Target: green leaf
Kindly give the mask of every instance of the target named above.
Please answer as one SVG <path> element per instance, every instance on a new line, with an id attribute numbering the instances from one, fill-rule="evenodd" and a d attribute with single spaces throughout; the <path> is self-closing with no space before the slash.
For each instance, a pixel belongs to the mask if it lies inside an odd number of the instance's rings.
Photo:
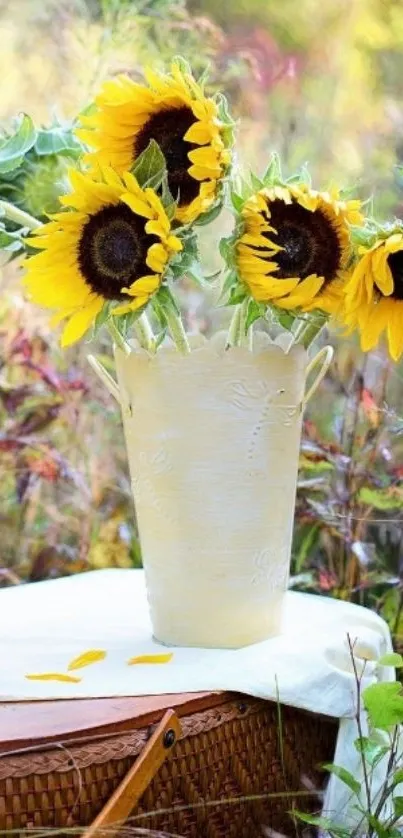
<path id="1" fill-rule="evenodd" d="M 280 325 L 288 331 L 291 331 L 295 321 L 295 315 L 283 310 L 279 309 L 275 309 L 276 318 Z"/>
<path id="2" fill-rule="evenodd" d="M 403 796 L 397 796 L 393 798 L 394 814 L 396 818 L 403 818 Z"/>
<path id="3" fill-rule="evenodd" d="M 260 191 L 264 186 L 265 185 L 262 180 L 260 180 L 252 171 L 250 174 L 250 179 L 254 190 L 256 191 Z"/>
<path id="4" fill-rule="evenodd" d="M 28 115 L 24 114 L 21 119 L 16 132 L 5 140 L 0 146 L 0 174 L 9 172 L 19 167 L 23 161 L 25 155 L 33 146 L 37 136 L 35 127 L 31 119 Z"/>
<path id="5" fill-rule="evenodd" d="M 238 194 L 234 191 L 231 190 L 230 198 L 233 206 L 236 211 L 236 212 L 240 212 L 242 209 L 244 203 L 244 199 Z"/>
<path id="6" fill-rule="evenodd" d="M 197 80 L 198 85 L 203 88 L 208 80 L 208 79 L 211 74 L 211 65 L 209 62 L 205 67 L 203 71 Z"/>
<path id="7" fill-rule="evenodd" d="M 352 790 L 355 795 L 359 796 L 361 791 L 361 785 L 348 770 L 341 766 L 336 765 L 332 763 L 328 763 L 323 765 L 324 769 L 333 774 Z"/>
<path id="8" fill-rule="evenodd" d="M 324 459 L 316 460 L 310 459 L 302 454 L 300 457 L 299 466 L 301 470 L 317 473 L 321 473 L 327 471 L 334 470 L 334 464 Z"/>
<path id="9" fill-rule="evenodd" d="M 190 263 L 186 269 L 186 275 L 196 283 L 200 288 L 204 289 L 210 285 L 204 275 L 199 260 L 193 259 Z M 217 274 L 213 275 L 217 277 Z"/>
<path id="10" fill-rule="evenodd" d="M 393 509 L 401 508 L 402 504 L 402 498 L 397 495 L 392 495 L 389 489 L 374 489 L 367 487 L 363 487 L 360 491 L 358 495 L 359 500 L 363 503 L 383 511 Z"/>
<path id="11" fill-rule="evenodd" d="M 194 222 L 196 226 L 205 226 L 209 224 L 217 218 L 221 214 L 222 208 L 222 200 L 213 205 L 211 209 L 204 213 Z"/>
<path id="12" fill-rule="evenodd" d="M 378 818 L 377 818 L 369 812 L 368 817 L 368 821 L 378 837 L 379 838 L 390 838 L 390 830 L 381 823 Z"/>
<path id="13" fill-rule="evenodd" d="M 351 226 L 351 238 L 355 244 L 370 247 L 375 241 L 377 237 L 377 232 L 373 229 L 365 227 L 361 227 Z"/>
<path id="14" fill-rule="evenodd" d="M 229 262 L 233 254 L 234 244 L 234 240 L 232 236 L 231 237 L 221 238 L 219 244 L 219 252 L 222 257 L 224 261 Z"/>
<path id="15" fill-rule="evenodd" d="M 387 729 L 392 726 L 403 723 L 403 705 L 402 684 L 394 682 L 392 683 L 379 683 L 371 685 L 364 690 L 363 697 L 364 705 L 369 717 L 370 723 L 374 728 Z"/>
<path id="16" fill-rule="evenodd" d="M 56 125 L 48 129 L 42 129 L 38 130 L 34 150 L 38 156 L 53 155 L 64 155 L 76 158 L 82 153 L 83 149 L 82 145 L 73 133 L 71 128 L 65 128 L 60 125 Z"/>
<path id="17" fill-rule="evenodd" d="M 337 824 L 335 824 L 328 818 L 321 816 L 316 816 L 293 809 L 289 814 L 297 818 L 301 821 L 308 824 L 319 827 L 321 829 L 330 833 L 338 838 L 351 838 L 351 830 L 341 827 Z"/>
<path id="18" fill-rule="evenodd" d="M 155 296 L 157 299 L 160 306 L 169 310 L 173 310 L 176 314 L 180 316 L 181 312 L 177 302 L 171 291 L 168 286 L 162 285 Z"/>
<path id="19" fill-rule="evenodd" d="M 190 65 L 187 60 L 180 55 L 175 55 L 172 60 L 172 64 L 177 65 L 180 70 L 184 75 L 188 75 L 192 76 L 192 71 Z"/>
<path id="20" fill-rule="evenodd" d="M 392 785 L 392 787 L 396 787 L 396 785 L 403 783 L 403 769 L 399 769 L 397 770 L 396 770 L 393 776 Z"/>
<path id="21" fill-rule="evenodd" d="M 105 303 L 102 308 L 100 312 L 96 316 L 93 327 L 93 337 L 95 337 L 98 333 L 101 328 L 105 323 L 109 319 L 111 311 L 111 307 L 110 303 Z"/>
<path id="22" fill-rule="evenodd" d="M 319 523 L 314 524 L 309 526 L 307 533 L 301 542 L 295 562 L 295 573 L 300 573 L 305 564 L 307 558 L 318 538 L 321 529 Z"/>
<path id="23" fill-rule="evenodd" d="M 247 315 L 245 321 L 245 332 L 247 333 L 251 325 L 257 320 L 265 316 L 267 308 L 267 306 L 252 299 L 248 303 Z"/>
<path id="24" fill-rule="evenodd" d="M 235 271 L 229 271 L 225 276 L 224 281 L 221 288 L 219 297 L 217 305 L 227 305 L 228 294 L 230 293 L 232 288 L 239 287 L 238 277 Z"/>
<path id="25" fill-rule="evenodd" d="M 120 329 L 123 336 L 125 338 L 129 337 L 130 335 L 131 328 L 135 322 L 139 319 L 141 315 L 145 310 L 147 306 L 147 302 L 145 305 L 140 308 L 122 315 L 114 318 L 114 319 L 119 321 Z"/>
<path id="26" fill-rule="evenodd" d="M 158 299 L 158 293 L 152 297 L 151 301 L 151 305 L 155 316 L 163 332 L 168 333 L 167 319 L 163 307 L 160 303 Z"/>
<path id="27" fill-rule="evenodd" d="M 166 165 L 165 158 L 158 144 L 152 139 L 148 146 L 138 157 L 132 169 L 132 171 L 141 187 L 150 187 L 154 189 L 158 188 L 161 184 L 166 173 Z"/>
<path id="28" fill-rule="evenodd" d="M 265 186 L 272 186 L 282 182 L 281 164 L 280 159 L 277 153 L 273 152 L 271 158 L 270 162 L 264 174 L 262 179 Z"/>
<path id="29" fill-rule="evenodd" d="M 21 239 L 21 230 L 14 232 L 8 232 L 3 224 L 0 224 L 0 250 L 11 252 L 16 252 L 20 250 L 24 247 L 23 243 Z"/>
<path id="30" fill-rule="evenodd" d="M 310 172 L 308 168 L 307 164 L 304 163 L 295 179 L 297 182 L 305 184 L 310 187 L 312 186 L 312 180 Z M 292 181 L 292 179 L 288 179 L 287 182 L 288 183 Z"/>
<path id="31" fill-rule="evenodd" d="M 226 303 L 226 305 L 230 306 L 239 304 L 245 300 L 247 296 L 247 292 L 243 286 L 238 285 L 231 290 L 229 297 Z"/>
<path id="32" fill-rule="evenodd" d="M 395 653 L 390 653 L 383 656 L 378 660 L 378 664 L 385 666 L 389 666 L 397 668 L 403 667 L 403 658 L 401 654 Z"/>
<path id="33" fill-rule="evenodd" d="M 218 108 L 218 113 L 219 117 L 225 125 L 233 127 L 235 124 L 230 112 L 228 102 L 225 96 L 221 92 L 216 94 L 215 98 Z"/>
<path id="34" fill-rule="evenodd" d="M 388 745 L 382 745 L 370 738 L 366 737 L 362 737 L 362 738 L 355 740 L 354 744 L 357 750 L 364 758 L 367 763 L 372 767 L 374 767 L 383 759 L 390 749 Z"/>
<path id="35" fill-rule="evenodd" d="M 161 199 L 164 206 L 165 211 L 169 220 L 172 221 L 175 215 L 176 207 L 177 205 L 170 191 L 168 183 L 168 179 L 166 171 L 165 171 L 162 178 L 161 187 Z"/>
<path id="36" fill-rule="evenodd" d="M 155 351 L 158 349 L 165 339 L 167 337 L 168 331 L 167 327 L 164 327 L 156 338 L 155 341 Z"/>

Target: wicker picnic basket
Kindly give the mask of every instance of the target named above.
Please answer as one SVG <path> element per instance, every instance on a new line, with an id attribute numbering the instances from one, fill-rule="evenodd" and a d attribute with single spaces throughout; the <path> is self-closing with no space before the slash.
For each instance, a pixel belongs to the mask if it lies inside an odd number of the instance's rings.
<path id="1" fill-rule="evenodd" d="M 181 725 L 178 736 L 168 729 L 162 741 L 167 752 L 156 771 L 146 765 L 144 791 L 130 815 L 130 825 L 193 838 L 254 838 L 265 833 L 267 827 L 286 835 L 297 834 L 289 813 L 293 806 L 309 811 L 320 809 L 320 792 L 324 781 L 318 765 L 333 758 L 337 728 L 335 721 L 292 708 L 239 695 L 210 693 L 109 700 L 43 702 L 0 705 L 0 830 L 24 830 L 31 827 L 86 827 L 91 824 L 130 771 L 140 762 L 152 734 L 169 707 Z"/>

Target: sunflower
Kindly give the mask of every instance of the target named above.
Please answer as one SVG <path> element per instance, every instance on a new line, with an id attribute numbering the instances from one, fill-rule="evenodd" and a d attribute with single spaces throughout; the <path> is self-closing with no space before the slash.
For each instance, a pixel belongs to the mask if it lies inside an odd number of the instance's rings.
<path id="1" fill-rule="evenodd" d="M 86 160 L 92 165 L 110 165 L 119 173 L 130 170 L 138 157 L 154 139 L 165 156 L 170 191 L 177 202 L 176 218 L 183 223 L 192 222 L 218 202 L 222 179 L 230 164 L 230 152 L 226 145 L 228 141 L 228 126 L 221 120 L 219 107 L 215 100 L 205 97 L 202 89 L 189 72 L 183 72 L 177 63 L 173 63 L 170 75 L 158 74 L 150 70 L 144 72 L 149 86 L 137 84 L 123 74 L 115 80 L 106 82 L 96 100 L 95 113 L 82 118 L 83 127 L 76 132 L 86 144 L 95 150 L 86 155 Z"/>
<path id="2" fill-rule="evenodd" d="M 345 322 L 352 328 L 358 327 L 362 351 L 366 352 L 374 348 L 378 342 L 382 332 L 386 330 L 389 352 L 394 361 L 398 361 L 403 352 L 403 232 L 396 231 L 385 237 L 377 239 L 370 248 L 360 248 L 361 258 L 345 288 Z"/>
<path id="3" fill-rule="evenodd" d="M 126 172 L 121 178 L 109 168 L 104 168 L 97 178 L 75 171 L 69 173 L 73 191 L 60 200 L 71 209 L 50 216 L 51 220 L 39 228 L 28 243 L 42 251 L 26 260 L 27 274 L 24 281 L 29 295 L 34 302 L 55 310 L 54 324 L 67 319 L 62 336 L 62 345 L 67 346 L 82 337 L 108 300 L 122 302 L 111 310 L 116 316 L 143 307 L 161 284 L 165 269 L 171 256 L 183 248 L 179 238 L 171 234 L 170 223 L 160 200 L 151 188 L 142 190 L 132 174 Z"/>
<path id="4" fill-rule="evenodd" d="M 240 278 L 247 286 L 256 301 L 271 302 L 278 307 L 286 309 L 300 308 L 304 310 L 318 309 L 331 314 L 338 313 L 342 303 L 342 292 L 351 255 L 349 224 L 360 223 L 359 201 L 340 201 L 337 193 L 316 192 L 304 184 L 265 187 L 246 201 L 242 210 L 243 232 L 238 240 L 236 248 L 236 259 Z"/>

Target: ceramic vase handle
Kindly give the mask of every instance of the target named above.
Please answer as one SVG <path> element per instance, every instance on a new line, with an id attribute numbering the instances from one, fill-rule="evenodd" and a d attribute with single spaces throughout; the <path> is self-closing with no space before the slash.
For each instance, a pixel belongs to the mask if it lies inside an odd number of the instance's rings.
<path id="1" fill-rule="evenodd" d="M 117 383 L 104 366 L 94 355 L 89 355 L 87 360 L 98 377 L 106 387 L 107 389 L 121 406 L 121 402 L 119 388 Z"/>
<path id="2" fill-rule="evenodd" d="M 319 366 L 319 369 L 314 380 L 306 393 L 302 401 L 302 409 L 303 411 L 308 402 L 315 392 L 318 386 L 327 372 L 332 361 L 334 353 L 334 349 L 330 346 L 326 346 L 319 351 L 309 363 L 306 369 L 306 381 L 310 374 L 315 368 Z"/>

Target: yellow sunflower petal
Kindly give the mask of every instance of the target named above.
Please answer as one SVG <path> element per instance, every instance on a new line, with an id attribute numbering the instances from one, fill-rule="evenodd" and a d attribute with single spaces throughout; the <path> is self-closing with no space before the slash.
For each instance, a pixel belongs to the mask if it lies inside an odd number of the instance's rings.
<path id="1" fill-rule="evenodd" d="M 374 304 L 361 311 L 360 316 L 360 341 L 362 350 L 365 352 L 372 350 L 377 344 L 381 334 L 387 326 L 390 308 L 389 301 L 385 300 L 381 300 L 379 304 Z"/>
<path id="2" fill-rule="evenodd" d="M 201 147 L 197 149 L 193 150 L 188 153 L 188 157 L 191 162 L 198 166 L 206 167 L 210 168 L 214 171 L 219 166 L 217 154 L 210 145 L 207 147 Z"/>
<path id="3" fill-rule="evenodd" d="M 40 673 L 36 674 L 29 674 L 25 675 L 26 680 L 41 681 L 54 681 L 70 683 L 79 683 L 82 679 L 79 677 L 73 676 L 63 673 Z"/>
<path id="4" fill-rule="evenodd" d="M 127 661 L 128 665 L 147 664 L 165 664 L 170 662 L 173 658 L 173 653 L 152 654 L 136 656 L 131 658 Z"/>
<path id="5" fill-rule="evenodd" d="M 391 271 L 388 264 L 384 248 L 376 250 L 372 255 L 372 272 L 376 285 L 385 296 L 389 296 L 394 291 L 394 283 Z"/>
<path id="6" fill-rule="evenodd" d="M 121 199 L 133 212 L 144 217 L 148 219 L 154 219 L 154 214 L 153 210 L 148 203 L 144 200 L 142 200 L 131 193 L 122 193 Z"/>
<path id="7" fill-rule="evenodd" d="M 299 282 L 298 278 L 288 279 L 276 279 L 272 276 L 268 277 L 264 275 L 254 275 L 253 280 L 246 282 L 256 300 L 268 300 L 280 298 L 290 293 L 297 287 Z"/>
<path id="8" fill-rule="evenodd" d="M 160 219 L 147 221 L 145 228 L 146 234 L 158 236 L 161 239 L 165 239 L 170 230 L 170 226 L 169 221 L 167 225 L 161 223 Z"/>
<path id="9" fill-rule="evenodd" d="M 105 659 L 107 654 L 106 651 L 97 649 L 90 649 L 72 660 L 70 662 L 67 667 L 68 671 L 72 671 L 88 666 Z"/>
<path id="10" fill-rule="evenodd" d="M 166 219 L 166 213 L 163 205 L 158 195 L 151 188 L 147 187 L 144 191 L 144 193 L 149 203 L 154 210 L 160 220 Z"/>
<path id="11" fill-rule="evenodd" d="M 195 180 L 202 181 L 208 179 L 215 178 L 219 178 L 221 174 L 221 166 L 217 163 L 216 165 L 206 166 L 197 165 L 193 165 L 189 167 L 188 172 Z"/>
<path id="12" fill-rule="evenodd" d="M 294 292 L 290 294 L 277 303 L 280 307 L 289 308 L 294 308 L 303 307 L 305 303 L 309 303 L 316 295 L 322 286 L 324 281 L 323 277 L 311 276 L 299 283 Z"/>
<path id="13" fill-rule="evenodd" d="M 143 307 L 148 303 L 149 299 L 149 295 L 145 296 L 140 296 L 133 299 L 133 301 L 117 306 L 112 309 L 112 316 L 120 316 Z"/>
<path id="14" fill-rule="evenodd" d="M 101 297 L 95 296 L 92 302 L 72 315 L 69 320 L 63 331 L 61 339 L 61 346 L 64 348 L 74 343 L 78 340 L 85 334 L 97 315 L 102 309 L 104 302 Z"/>
<path id="15" fill-rule="evenodd" d="M 218 108 L 216 103 L 211 99 L 205 99 L 202 101 L 198 101 L 192 102 L 192 110 L 195 115 L 201 121 L 210 121 L 218 117 Z"/>
<path id="16" fill-rule="evenodd" d="M 184 140 L 190 143 L 194 143 L 200 145 L 204 145 L 209 144 L 211 140 L 213 135 L 213 130 L 208 123 L 195 122 L 188 130 L 184 136 Z"/>
<path id="17" fill-rule="evenodd" d="M 403 351 L 403 330 L 402 326 L 403 322 L 403 302 L 399 301 L 395 301 L 390 304 L 388 311 L 388 318 L 387 333 L 390 355 L 395 362 L 399 361 Z"/>
<path id="18" fill-rule="evenodd" d="M 183 249 L 183 245 L 181 241 L 177 236 L 171 235 L 166 239 L 166 244 L 169 249 L 174 252 L 179 252 Z"/>
<path id="19" fill-rule="evenodd" d="M 383 243 L 388 253 L 392 253 L 397 251 L 403 248 L 403 235 L 400 233 L 395 233 L 388 237 L 388 239 Z"/>
<path id="20" fill-rule="evenodd" d="M 241 269 L 249 272 L 254 271 L 261 273 L 269 273 L 278 270 L 278 263 L 275 261 L 270 261 L 262 257 L 253 255 L 249 253 L 241 253 L 238 256 L 238 263 Z"/>
<path id="21" fill-rule="evenodd" d="M 161 277 L 158 273 L 153 275 L 145 276 L 133 282 L 131 286 L 127 288 L 122 288 L 122 292 L 130 295 L 131 296 L 143 296 L 147 294 L 151 294 L 155 292 L 161 283 Z"/>
<path id="22" fill-rule="evenodd" d="M 167 252 L 166 251 L 162 244 L 155 243 L 148 250 L 146 261 L 147 266 L 153 271 L 158 273 L 162 273 L 166 265 L 168 258 Z"/>
<path id="23" fill-rule="evenodd" d="M 36 257 L 32 257 L 24 283 L 29 298 L 35 303 L 46 308 L 54 309 L 61 308 L 74 308 L 86 304 L 90 298 L 91 291 L 77 271 L 63 270 L 56 261 L 50 272 L 46 273 L 39 267 L 38 273 L 34 272 L 36 268 L 34 261 Z"/>
<path id="24" fill-rule="evenodd" d="M 251 245 L 257 248 L 267 248 L 269 243 L 267 238 L 260 234 L 254 234 L 246 233 L 242 236 L 241 243 L 247 245 Z"/>

